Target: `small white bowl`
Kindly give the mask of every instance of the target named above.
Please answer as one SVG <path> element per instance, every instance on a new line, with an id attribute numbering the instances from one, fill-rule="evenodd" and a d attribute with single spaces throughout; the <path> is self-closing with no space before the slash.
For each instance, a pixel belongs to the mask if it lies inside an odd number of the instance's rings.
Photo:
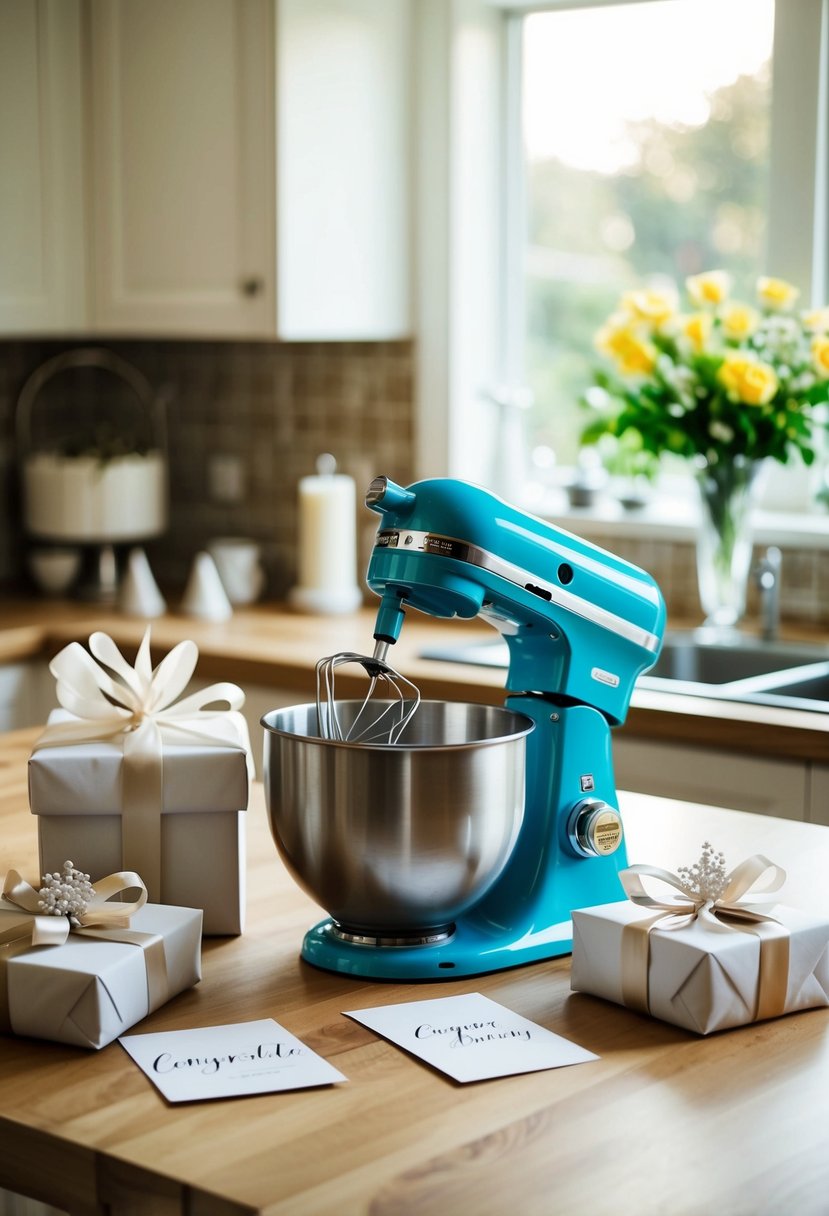
<path id="1" fill-rule="evenodd" d="M 55 548 L 53 549 L 35 549 L 29 555 L 28 564 L 36 585 L 47 594 L 58 595 L 67 591 L 77 578 L 81 563 L 81 553 L 79 549 L 71 548 Z"/>

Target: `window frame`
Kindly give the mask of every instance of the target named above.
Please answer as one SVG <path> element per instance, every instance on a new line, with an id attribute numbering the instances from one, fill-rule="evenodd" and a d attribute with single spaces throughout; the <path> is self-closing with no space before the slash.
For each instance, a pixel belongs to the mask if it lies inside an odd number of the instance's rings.
<path id="1" fill-rule="evenodd" d="M 519 0 L 418 0 L 418 123 L 415 164 L 420 222 L 416 238 L 418 411 L 415 461 L 418 475 L 448 475 L 489 482 L 500 439 L 497 413 L 483 400 L 494 386 L 514 386 L 520 379 L 524 321 L 520 221 L 524 204 L 520 149 L 521 21 L 528 13 L 638 3 L 657 3 L 661 0 L 550 0 L 546 3 L 526 3 Z M 778 0 L 775 6 L 767 264 L 774 274 L 798 282 L 805 300 L 817 308 L 829 298 L 829 0 Z M 461 182 L 460 164 L 469 172 L 472 122 L 463 102 L 468 90 L 486 99 L 485 114 L 475 114 L 475 129 L 489 142 L 490 159 L 473 166 L 473 183 Z M 488 68 L 476 71 L 464 57 L 463 46 L 475 37 L 487 46 Z M 462 206 L 474 194 L 485 215 L 473 234 L 464 231 Z M 469 269 L 483 260 L 489 271 L 490 292 L 483 291 Z"/>

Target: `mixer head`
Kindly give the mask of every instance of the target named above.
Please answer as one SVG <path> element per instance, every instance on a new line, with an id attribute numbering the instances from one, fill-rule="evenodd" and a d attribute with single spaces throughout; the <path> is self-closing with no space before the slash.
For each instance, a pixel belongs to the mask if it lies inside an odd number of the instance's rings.
<path id="1" fill-rule="evenodd" d="M 478 486 L 450 478 L 424 480 L 404 489 L 382 476 L 372 481 L 365 503 L 383 517 L 368 569 L 367 584 L 381 597 L 374 637 L 391 644 L 398 638 L 407 606 L 437 617 L 483 617 L 504 635 L 511 654 L 506 686 L 509 690 L 541 692 L 598 708 L 614 724 L 624 720 L 636 677 L 657 660 L 665 624 L 665 605 L 655 581 L 639 568 L 549 523 L 521 511 Z"/>

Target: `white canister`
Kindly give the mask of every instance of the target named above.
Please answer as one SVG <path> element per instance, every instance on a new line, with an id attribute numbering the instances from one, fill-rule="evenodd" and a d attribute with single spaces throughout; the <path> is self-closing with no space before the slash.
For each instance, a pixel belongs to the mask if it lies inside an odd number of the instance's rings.
<path id="1" fill-rule="evenodd" d="M 290 592 L 290 602 L 299 609 L 320 614 L 340 614 L 355 611 L 362 603 L 362 595 L 356 580 L 357 551 L 356 536 L 356 490 L 353 478 L 336 472 L 336 462 L 331 455 L 323 455 L 317 461 L 317 474 L 300 478 L 298 490 L 299 524 L 298 541 L 298 585 Z"/>
<path id="2" fill-rule="evenodd" d="M 165 530 L 167 517 L 166 460 L 160 451 L 152 451 L 145 454 L 132 453 L 102 462 L 93 456 L 67 457 L 57 453 L 37 452 L 26 459 L 23 470 L 24 516 L 27 529 L 32 535 L 50 540 L 126 541 L 159 535 Z"/>
<path id="3" fill-rule="evenodd" d="M 264 587 L 265 573 L 260 563 L 261 547 L 256 541 L 241 537 L 218 537 L 209 541 L 207 548 L 215 563 L 231 604 L 246 605 L 257 600 Z"/>

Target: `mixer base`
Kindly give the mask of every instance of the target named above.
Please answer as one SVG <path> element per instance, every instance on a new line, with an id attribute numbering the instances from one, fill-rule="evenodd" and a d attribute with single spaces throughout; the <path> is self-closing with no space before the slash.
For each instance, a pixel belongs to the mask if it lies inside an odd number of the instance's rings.
<path id="1" fill-rule="evenodd" d="M 453 934 L 438 941 L 411 945 L 401 944 L 377 944 L 380 939 L 370 937 L 361 941 L 347 940 L 342 934 L 341 927 L 329 919 L 318 924 L 307 933 L 303 942 L 302 959 L 322 969 L 369 978 L 401 981 L 447 979 L 484 974 L 570 953 L 572 949 L 572 922 L 568 919 L 536 933 L 522 933 L 518 941 L 506 940 L 478 927 L 472 920 L 459 920 Z"/>

